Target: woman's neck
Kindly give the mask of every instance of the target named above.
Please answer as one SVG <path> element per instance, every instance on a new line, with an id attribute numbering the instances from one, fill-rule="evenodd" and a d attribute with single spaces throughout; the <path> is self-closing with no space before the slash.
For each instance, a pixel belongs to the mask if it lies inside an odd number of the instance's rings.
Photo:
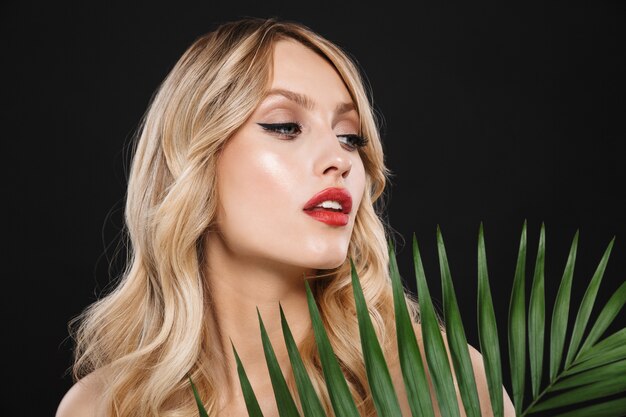
<path id="1" fill-rule="evenodd" d="M 279 363 L 284 373 L 290 372 L 290 366 L 281 326 L 279 303 L 282 307 L 291 331 L 298 345 L 310 330 L 311 324 L 306 298 L 304 279 L 313 275 L 315 270 L 300 267 L 274 264 L 264 260 L 246 258 L 233 253 L 226 246 L 219 236 L 214 235 L 207 238 L 207 271 L 206 275 L 211 293 L 211 299 L 220 337 L 219 341 L 225 357 L 222 365 L 228 379 L 230 398 L 242 398 L 232 344 L 236 349 L 259 401 L 270 398 L 273 403 L 273 395 L 262 344 L 258 314 L 260 314 Z"/>

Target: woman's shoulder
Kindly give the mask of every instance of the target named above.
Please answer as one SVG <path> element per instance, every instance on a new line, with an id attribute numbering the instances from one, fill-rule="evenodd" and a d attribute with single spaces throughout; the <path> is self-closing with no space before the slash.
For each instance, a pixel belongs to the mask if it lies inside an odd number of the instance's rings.
<path id="1" fill-rule="evenodd" d="M 97 415 L 97 403 L 104 386 L 102 379 L 102 372 L 99 370 L 91 373 L 78 381 L 69 389 L 60 402 L 56 412 L 55 417 L 93 417 Z"/>
<path id="2" fill-rule="evenodd" d="M 468 350 L 476 382 L 482 416 L 493 416 L 493 411 L 491 408 L 487 379 L 484 364 L 483 357 L 479 350 L 468 343 Z M 413 325 L 418 345 L 426 371 L 428 369 L 426 358 L 421 325 L 417 323 Z M 504 414 L 505 417 L 515 417 L 515 412 L 514 407 L 509 396 L 503 386 Z M 441 329 L 444 344 L 447 351 L 449 361 L 452 363 L 452 358 L 447 339 L 445 330 Z M 427 371 L 427 379 L 431 393 L 431 399 L 436 403 L 433 385 L 430 376 Z M 460 405 L 462 404 L 456 376 L 453 375 L 454 382 L 458 400 Z M 439 409 L 435 403 L 435 414 L 439 417 Z M 465 416 L 465 413 L 461 406 L 461 416 Z"/>

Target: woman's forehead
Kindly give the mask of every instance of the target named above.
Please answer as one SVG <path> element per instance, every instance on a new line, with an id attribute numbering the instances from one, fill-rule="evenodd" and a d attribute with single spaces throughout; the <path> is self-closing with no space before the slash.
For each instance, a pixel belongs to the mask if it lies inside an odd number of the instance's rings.
<path id="1" fill-rule="evenodd" d="M 295 99 L 300 104 L 307 108 L 311 108 L 319 105 L 327 107 L 346 109 L 354 108 L 352 97 L 343 80 L 333 65 L 313 50 L 297 41 L 290 39 L 276 41 L 274 49 L 272 68 L 272 75 L 266 97 L 276 92 L 291 92 L 283 95 L 290 99 Z"/>

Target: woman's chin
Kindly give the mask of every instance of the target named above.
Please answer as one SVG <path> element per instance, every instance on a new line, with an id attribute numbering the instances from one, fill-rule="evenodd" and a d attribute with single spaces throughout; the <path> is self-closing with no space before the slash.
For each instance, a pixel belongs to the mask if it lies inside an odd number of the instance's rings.
<path id="1" fill-rule="evenodd" d="M 341 266 L 346 260 L 346 252 L 337 253 L 331 254 L 324 256 L 323 255 L 311 260 L 311 268 L 318 269 L 323 269 L 327 270 L 336 268 Z"/>
<path id="2" fill-rule="evenodd" d="M 286 256 L 284 259 L 290 259 L 293 265 L 314 269 L 333 269 L 342 265 L 347 259 L 349 240 L 316 239 L 303 242 L 299 245 L 295 244 L 281 252 Z"/>

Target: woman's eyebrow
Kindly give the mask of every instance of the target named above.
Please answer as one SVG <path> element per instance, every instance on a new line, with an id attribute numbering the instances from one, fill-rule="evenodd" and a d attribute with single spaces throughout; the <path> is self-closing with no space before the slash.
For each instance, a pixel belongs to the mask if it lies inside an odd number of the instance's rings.
<path id="1" fill-rule="evenodd" d="M 311 111 L 315 109 L 316 105 L 315 101 L 308 96 L 307 95 L 284 89 L 271 89 L 266 93 L 266 98 L 273 95 L 277 95 L 282 96 L 302 107 L 307 110 Z M 340 115 L 356 109 L 354 103 L 350 102 L 345 103 L 340 103 L 336 106 L 335 111 L 336 115 Z"/>

